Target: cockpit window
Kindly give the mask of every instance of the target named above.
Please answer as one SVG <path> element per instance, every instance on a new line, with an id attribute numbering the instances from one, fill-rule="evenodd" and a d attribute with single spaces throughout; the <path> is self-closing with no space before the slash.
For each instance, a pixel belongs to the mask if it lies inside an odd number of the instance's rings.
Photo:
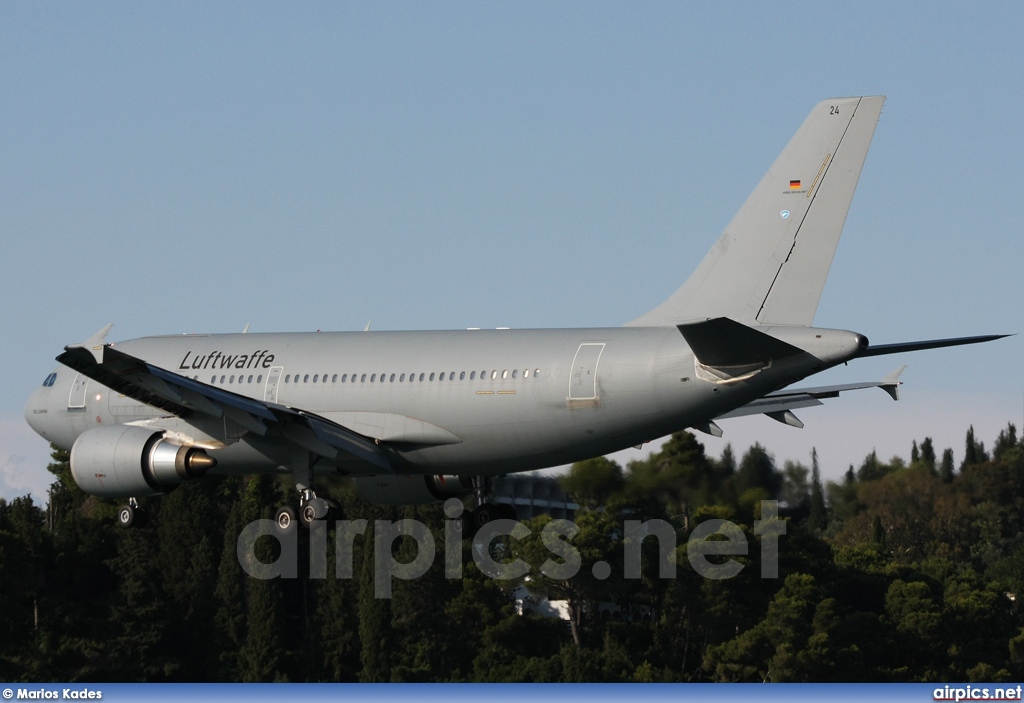
<path id="1" fill-rule="evenodd" d="M 55 382 L 57 377 L 57 373 L 53 372 L 47 376 L 42 385 L 45 387 L 52 387 Z"/>

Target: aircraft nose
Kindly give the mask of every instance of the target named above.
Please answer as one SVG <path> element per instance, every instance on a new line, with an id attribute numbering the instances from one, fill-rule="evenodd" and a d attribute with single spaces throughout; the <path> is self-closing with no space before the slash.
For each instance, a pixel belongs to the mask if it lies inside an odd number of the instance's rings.
<path id="1" fill-rule="evenodd" d="M 24 416 L 26 421 L 35 432 L 46 438 L 45 427 L 45 420 L 47 416 L 47 409 L 42 398 L 43 388 L 37 388 L 30 396 L 24 408 Z"/>

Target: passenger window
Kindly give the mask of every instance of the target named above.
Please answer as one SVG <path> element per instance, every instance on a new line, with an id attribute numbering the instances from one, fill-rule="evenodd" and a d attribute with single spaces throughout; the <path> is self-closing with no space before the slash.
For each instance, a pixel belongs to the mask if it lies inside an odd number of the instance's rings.
<path id="1" fill-rule="evenodd" d="M 210 383 L 213 384 L 216 382 L 216 376 L 212 376 L 211 379 Z"/>
<path id="2" fill-rule="evenodd" d="M 336 383 L 338 380 L 338 376 L 339 375 L 335 374 L 332 377 L 332 383 Z"/>
<path id="3" fill-rule="evenodd" d="M 376 381 L 376 374 L 372 374 L 370 380 L 371 384 L 372 383 Z"/>
<path id="4" fill-rule="evenodd" d="M 476 376 L 476 372 L 474 370 L 470 375 L 470 380 L 475 380 Z"/>
<path id="5" fill-rule="evenodd" d="M 318 380 L 320 375 L 316 374 L 313 376 L 313 381 L 315 384 Z"/>
<path id="6" fill-rule="evenodd" d="M 503 370 L 501 375 L 502 379 L 507 379 L 508 377 L 508 372 L 507 370 Z"/>
<path id="7" fill-rule="evenodd" d="M 424 381 L 425 375 L 424 373 L 420 373 L 419 376 L 419 381 Z"/>
<path id="8" fill-rule="evenodd" d="M 360 382 L 365 382 L 366 380 L 366 374 L 362 374 L 361 377 Z"/>
<path id="9" fill-rule="evenodd" d="M 389 382 L 394 382 L 396 377 L 394 373 L 392 373 L 389 378 Z"/>
<path id="10" fill-rule="evenodd" d="M 251 375 L 249 375 L 247 383 L 252 383 L 253 381 L 253 376 Z"/>
<path id="11" fill-rule="evenodd" d="M 406 374 L 403 373 L 400 375 L 399 382 L 404 382 L 405 380 Z"/>
<path id="12" fill-rule="evenodd" d="M 466 375 L 465 372 L 460 372 L 459 380 L 464 380 Z"/>
<path id="13" fill-rule="evenodd" d="M 536 377 L 540 375 L 540 370 L 538 367 L 534 372 L 534 376 Z"/>
<path id="14" fill-rule="evenodd" d="M 445 373 L 443 372 L 441 372 L 439 378 L 440 382 L 441 381 L 445 380 Z"/>
<path id="15" fill-rule="evenodd" d="M 259 375 L 257 378 L 257 383 L 262 383 L 262 375 Z"/>
<path id="16" fill-rule="evenodd" d="M 309 381 L 309 375 L 307 374 L 306 373 L 303 377 L 303 382 L 305 383 Z"/>
<path id="17" fill-rule="evenodd" d="M 220 383 L 225 383 L 226 376 L 222 375 L 221 375 L 220 379 Z"/>
<path id="18" fill-rule="evenodd" d="M 435 373 L 431 372 L 429 376 L 429 380 L 432 381 L 435 379 Z"/>
<path id="19" fill-rule="evenodd" d="M 341 380 L 342 383 L 345 383 L 347 380 L 347 374 L 343 374 Z"/>
<path id="20" fill-rule="evenodd" d="M 495 369 L 491 374 L 491 380 L 495 380 L 497 377 L 497 372 Z"/>
<path id="21" fill-rule="evenodd" d="M 512 372 L 512 378 L 515 379 L 517 378 L 518 374 L 518 370 L 516 369 L 515 368 Z"/>

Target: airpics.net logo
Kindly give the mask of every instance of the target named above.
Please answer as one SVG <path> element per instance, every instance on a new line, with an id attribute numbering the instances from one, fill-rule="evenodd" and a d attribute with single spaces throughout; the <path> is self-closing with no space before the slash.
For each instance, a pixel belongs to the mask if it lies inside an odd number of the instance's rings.
<path id="1" fill-rule="evenodd" d="M 552 580 L 568 580 L 579 576 L 584 563 L 580 551 L 571 541 L 581 530 L 572 520 L 555 519 L 545 523 L 538 537 L 550 556 L 535 568 L 512 552 L 498 562 L 492 553 L 492 544 L 501 536 L 520 542 L 535 535 L 528 526 L 518 520 L 495 520 L 481 527 L 472 538 L 472 559 L 483 574 L 495 580 L 522 579 L 535 571 Z M 374 597 L 391 598 L 394 579 L 413 580 L 426 574 L 438 556 L 437 541 L 428 526 L 412 519 L 373 521 Z M 263 519 L 250 522 L 238 536 L 236 551 L 239 564 L 250 577 L 261 580 L 298 578 L 298 532 L 280 533 L 274 520 Z M 700 576 L 714 580 L 729 579 L 739 574 L 746 566 L 732 557 L 749 555 L 748 538 L 739 526 L 727 520 L 711 519 L 698 523 L 685 542 L 688 565 Z M 622 525 L 622 563 L 624 579 L 642 579 L 642 546 L 651 537 L 657 543 L 659 579 L 677 578 L 677 529 L 663 519 L 625 520 Z M 354 542 L 357 537 L 367 538 L 368 519 L 313 522 L 310 528 L 309 557 L 309 578 L 328 579 L 328 528 L 334 527 L 335 579 L 354 578 Z M 778 517 L 778 501 L 761 501 L 761 519 L 755 520 L 753 532 L 759 537 L 761 578 L 778 578 L 779 537 L 786 533 L 786 523 Z M 461 500 L 452 498 L 444 504 L 446 519 L 443 531 L 444 574 L 447 579 L 463 578 L 463 539 L 458 519 L 464 510 Z M 256 556 L 256 542 L 266 536 L 277 540 L 281 549 L 276 561 L 265 563 Z M 396 540 L 408 537 L 416 543 L 416 556 L 409 562 L 399 562 L 392 553 Z M 612 567 L 607 561 L 597 561 L 590 566 L 593 578 L 604 581 L 612 576 Z"/>
<path id="2" fill-rule="evenodd" d="M 954 686 L 947 685 L 933 689 L 933 700 L 940 701 L 975 701 L 1022 700 L 1022 693 L 1024 689 L 1022 685 L 1002 687 Z"/>

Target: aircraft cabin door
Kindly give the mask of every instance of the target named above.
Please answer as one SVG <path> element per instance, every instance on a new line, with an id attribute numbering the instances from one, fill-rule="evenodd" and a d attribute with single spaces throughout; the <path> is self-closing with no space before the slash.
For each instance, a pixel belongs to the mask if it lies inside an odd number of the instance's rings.
<path id="1" fill-rule="evenodd" d="M 75 376 L 69 396 L 68 405 L 68 409 L 84 409 L 85 407 L 88 378 L 80 373 Z"/>
<path id="2" fill-rule="evenodd" d="M 570 379 L 569 400 L 596 400 L 597 396 L 596 388 L 598 364 L 605 347 L 605 343 L 583 343 L 579 347 L 574 359 Z"/>
<path id="3" fill-rule="evenodd" d="M 278 393 L 278 388 L 283 368 L 282 366 L 275 366 L 270 368 L 265 389 L 265 395 L 264 400 L 267 402 L 277 403 Z"/>

